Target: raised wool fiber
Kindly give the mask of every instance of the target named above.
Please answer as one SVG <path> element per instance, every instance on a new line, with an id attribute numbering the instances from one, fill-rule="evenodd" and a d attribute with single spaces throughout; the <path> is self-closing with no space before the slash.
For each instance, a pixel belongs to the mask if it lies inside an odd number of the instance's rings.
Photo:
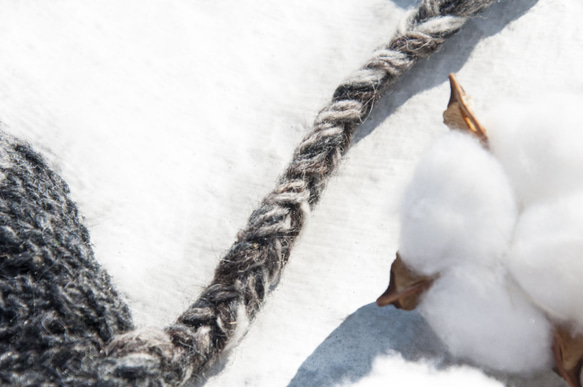
<path id="1" fill-rule="evenodd" d="M 523 297 L 523 293 L 508 280 L 504 270 L 469 264 L 454 268 L 442 273 L 425 296 L 420 306 L 420 312 L 451 353 L 455 356 L 487 368 L 508 373 L 528 374 L 549 368 L 552 362 L 551 355 L 551 327 L 544 314 Z"/>
<path id="2" fill-rule="evenodd" d="M 400 215 L 401 223 L 400 245 L 399 249 L 402 260 L 414 270 L 425 275 L 432 275 L 452 266 L 465 262 L 475 262 L 484 265 L 493 265 L 500 260 L 508 247 L 517 215 L 517 207 L 512 187 L 501 166 L 496 159 L 471 136 L 458 132 L 448 132 L 436 141 L 421 159 L 403 196 Z"/>
<path id="3" fill-rule="evenodd" d="M 515 236 L 508 259 L 508 266 L 512 274 L 534 303 L 555 319 L 574 323 L 583 334 L 583 311 L 580 306 L 580 301 L 583 294 L 583 259 L 583 193 L 550 201 L 545 201 L 529 207 L 522 214 L 516 227 Z"/>
<path id="4" fill-rule="evenodd" d="M 551 94 L 542 98 L 527 100 L 502 102 L 483 118 L 487 129 L 492 152 L 500 160 L 508 174 L 516 191 L 519 201 L 525 206 L 536 201 L 551 199 L 583 189 L 583 151 L 583 117 L 580 113 L 583 100 L 582 95 L 564 94 L 559 96 Z"/>

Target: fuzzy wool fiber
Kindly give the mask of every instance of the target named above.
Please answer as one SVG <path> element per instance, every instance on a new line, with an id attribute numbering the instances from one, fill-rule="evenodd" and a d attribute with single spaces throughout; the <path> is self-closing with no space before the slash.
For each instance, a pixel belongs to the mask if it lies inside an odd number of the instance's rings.
<path id="1" fill-rule="evenodd" d="M 2 133 L 0 141 L 0 247 L 1 251 L 0 268 L 0 379 L 1 385 L 20 386 L 58 385 L 84 386 L 97 383 L 99 379 L 95 359 L 100 358 L 105 346 L 115 336 L 133 328 L 129 308 L 121 300 L 111 284 L 109 276 L 103 271 L 94 258 L 87 229 L 81 224 L 76 205 L 70 200 L 68 187 L 29 146 Z"/>

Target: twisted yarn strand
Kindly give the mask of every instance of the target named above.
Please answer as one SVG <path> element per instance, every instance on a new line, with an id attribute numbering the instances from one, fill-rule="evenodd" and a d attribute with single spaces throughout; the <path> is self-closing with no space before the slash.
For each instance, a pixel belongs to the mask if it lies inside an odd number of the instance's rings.
<path id="1" fill-rule="evenodd" d="M 400 76 L 413 66 L 419 59 L 426 58 L 439 49 L 445 40 L 460 29 L 467 19 L 481 12 L 497 0 L 424 0 L 418 8 L 409 14 L 393 39 L 385 46 L 377 50 L 366 64 L 337 88 L 330 103 L 317 116 L 312 130 L 301 142 L 294 152 L 293 158 L 274 189 L 251 215 L 245 228 L 239 232 L 237 239 L 216 270 L 213 280 L 197 300 L 174 323 L 165 329 L 165 334 L 158 334 L 154 351 L 147 339 L 133 333 L 119 337 L 110 345 L 111 353 L 109 359 L 115 372 L 122 375 L 129 358 L 130 379 L 135 383 L 141 376 L 134 356 L 146 353 L 158 358 L 152 362 L 160 367 L 155 375 L 153 369 L 144 367 L 143 375 L 158 380 L 158 385 L 179 383 L 201 373 L 216 360 L 221 351 L 238 339 L 249 321 L 255 317 L 269 291 L 277 282 L 290 255 L 290 251 L 310 210 L 319 200 L 327 180 L 337 167 L 342 156 L 348 150 L 356 127 L 364 121 L 383 92 Z"/>

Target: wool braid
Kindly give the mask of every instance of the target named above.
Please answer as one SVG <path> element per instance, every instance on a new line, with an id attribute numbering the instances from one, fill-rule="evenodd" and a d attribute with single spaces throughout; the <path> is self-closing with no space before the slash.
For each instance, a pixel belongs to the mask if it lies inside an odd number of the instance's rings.
<path id="1" fill-rule="evenodd" d="M 163 386 L 180 385 L 194 378 L 199 378 L 221 353 L 236 344 L 258 312 L 269 292 L 277 283 L 295 242 L 312 207 L 317 204 L 328 179 L 336 169 L 343 154 L 348 150 L 355 130 L 368 116 L 381 94 L 417 61 L 432 54 L 470 18 L 498 0 L 423 0 L 418 9 L 411 11 L 393 39 L 375 52 L 365 65 L 337 88 L 330 103 L 316 117 L 312 131 L 304 138 L 294 152 L 293 158 L 272 192 L 265 197 L 218 266 L 213 279 L 200 296 L 175 322 L 163 330 L 153 329 L 133 330 L 127 307 L 113 290 L 108 276 L 94 260 L 87 231 L 80 223 L 76 208 L 68 196 L 68 188 L 29 147 L 2 135 L 0 161 L 0 271 L 0 382 L 13 385 L 138 386 Z"/>
<path id="2" fill-rule="evenodd" d="M 316 116 L 312 131 L 301 141 L 294 153 L 293 158 L 273 191 L 264 198 L 259 207 L 251 215 L 245 228 L 238 233 L 237 240 L 218 265 L 213 280 L 197 300 L 174 323 L 165 329 L 166 338 L 162 333 L 157 336 L 157 342 L 163 342 L 165 350 L 151 351 L 147 340 L 133 333 L 119 337 L 112 343 L 109 360 L 115 359 L 119 364 L 112 365 L 113 369 L 123 370 L 126 359 L 131 359 L 132 377 L 139 379 L 135 358 L 136 354 L 148 353 L 159 358 L 151 363 L 162 366 L 154 377 L 151 367 L 147 376 L 159 378 L 159 384 L 181 383 L 189 378 L 198 376 L 217 359 L 222 350 L 235 344 L 259 310 L 269 291 L 275 286 L 288 259 L 293 245 L 311 208 L 318 202 L 327 181 L 350 146 L 355 128 L 365 120 L 384 91 L 420 59 L 426 58 L 439 49 L 446 39 L 458 31 L 467 20 L 481 12 L 498 0 L 424 0 L 417 10 L 410 12 L 394 38 L 385 46 L 375 51 L 371 59 L 359 70 L 336 89 L 332 101 Z"/>

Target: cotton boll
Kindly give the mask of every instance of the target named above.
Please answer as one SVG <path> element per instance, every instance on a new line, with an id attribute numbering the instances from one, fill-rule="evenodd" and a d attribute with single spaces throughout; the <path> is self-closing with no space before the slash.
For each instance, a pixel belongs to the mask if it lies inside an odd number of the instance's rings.
<path id="1" fill-rule="evenodd" d="M 543 314 L 525 299 L 520 291 L 511 287 L 502 271 L 473 265 L 464 265 L 443 273 L 426 295 L 420 306 L 420 311 L 435 332 L 446 345 L 454 356 L 468 360 L 480 366 L 503 372 L 526 374 L 549 368 L 551 364 L 551 326 Z"/>
<path id="2" fill-rule="evenodd" d="M 401 221 L 400 254 L 404 262 L 420 274 L 432 275 L 454 264 L 467 261 L 486 263 L 492 263 L 498 260 L 506 249 L 509 242 L 517 214 L 514 194 L 501 166 L 473 137 L 457 132 L 449 132 L 438 140 L 423 157 L 417 167 L 412 180 L 405 192 L 401 207 Z"/>
<path id="3" fill-rule="evenodd" d="M 418 361 L 414 362 L 408 361 L 393 353 L 381 355 L 375 358 L 370 373 L 358 381 L 356 385 L 360 387 L 415 386 L 448 387 L 457 386 L 488 387 L 503 387 L 502 383 L 488 377 L 481 371 L 467 365 L 446 367 L 442 367 L 429 361 Z M 348 382 L 338 385 L 343 387 L 356 386 L 352 382 Z"/>
<path id="4" fill-rule="evenodd" d="M 579 327 L 583 327 L 583 310 L 580 305 L 583 295 L 583 193 L 559 200 L 543 202 L 527 208 L 520 218 L 516 228 L 514 241 L 508 259 L 508 266 L 513 276 L 535 303 L 555 318 L 575 322 Z"/>
<path id="5" fill-rule="evenodd" d="M 550 199 L 583 188 L 583 148 L 583 116 L 581 110 L 583 99 L 582 95 L 571 95 L 551 95 L 542 99 L 519 102 L 506 102 L 493 109 L 485 118 L 483 123 L 487 129 L 492 151 L 504 166 L 512 181 L 520 201 L 526 205 L 538 200 Z"/>

